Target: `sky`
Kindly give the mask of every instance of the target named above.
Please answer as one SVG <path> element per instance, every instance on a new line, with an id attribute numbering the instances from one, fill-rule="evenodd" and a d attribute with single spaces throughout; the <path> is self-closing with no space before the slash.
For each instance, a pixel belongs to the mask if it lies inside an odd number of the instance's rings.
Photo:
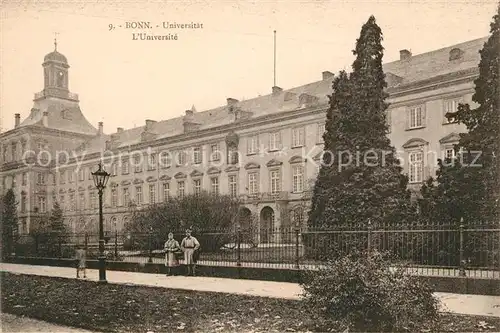
<path id="1" fill-rule="evenodd" d="M 81 110 L 94 127 L 102 120 L 105 133 L 115 133 L 117 127 L 130 128 L 144 125 L 147 118 L 158 121 L 180 116 L 193 105 L 200 111 L 224 105 L 229 97 L 244 100 L 271 93 L 274 80 L 274 30 L 276 30 L 276 86 L 287 89 L 320 80 L 322 71 L 336 72 L 350 68 L 353 60 L 352 50 L 363 23 L 373 14 L 384 34 L 385 62 L 398 60 L 400 49 L 408 49 L 417 54 L 486 36 L 498 2 L 493 0 L 445 1 L 408 0 L 306 1 L 231 1 L 227 0 L 197 1 L 98 1 L 0 0 L 0 126 L 3 132 L 14 127 L 14 113 L 20 113 L 22 119 L 28 116 L 33 104 L 33 94 L 43 89 L 42 58 L 54 49 L 54 37 L 57 32 L 58 51 L 67 57 L 69 64 L 69 87 L 71 92 L 79 94 Z M 133 40 L 132 33 L 160 34 L 177 33 L 178 40 Z M 167 31 L 161 27 L 163 22 L 204 24 L 202 29 Z M 150 21 L 154 29 L 124 29 L 125 23 L 134 21 Z M 108 30 L 111 23 L 116 29 Z"/>

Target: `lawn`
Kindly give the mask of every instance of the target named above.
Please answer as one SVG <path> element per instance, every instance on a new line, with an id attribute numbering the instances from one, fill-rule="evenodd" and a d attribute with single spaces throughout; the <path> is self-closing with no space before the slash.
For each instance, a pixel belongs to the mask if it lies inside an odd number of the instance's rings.
<path id="1" fill-rule="evenodd" d="M 275 299 L 226 294 L 107 284 L 101 286 L 95 282 L 70 279 L 11 274 L 1 272 L 2 312 L 26 316 L 64 325 L 105 332 L 196 332 L 200 331 L 223 332 L 302 332 L 309 331 L 324 332 L 328 328 L 316 326 L 316 322 L 308 318 L 299 301 Z M 440 326 L 429 327 L 429 331 L 463 332 L 496 331 L 500 328 L 500 318 L 488 318 L 443 314 L 440 319 Z"/>

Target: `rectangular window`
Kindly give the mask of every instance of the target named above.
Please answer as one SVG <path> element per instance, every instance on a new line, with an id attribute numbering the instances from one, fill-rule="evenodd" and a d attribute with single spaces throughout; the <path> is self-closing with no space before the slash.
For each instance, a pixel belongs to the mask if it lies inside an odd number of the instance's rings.
<path id="1" fill-rule="evenodd" d="M 21 211 L 22 213 L 26 212 L 26 201 L 27 199 L 26 194 L 22 194 L 21 197 Z"/>
<path id="2" fill-rule="evenodd" d="M 254 135 L 254 136 L 248 138 L 247 143 L 247 154 L 255 154 L 259 152 L 259 139 L 258 135 Z"/>
<path id="3" fill-rule="evenodd" d="M 59 180 L 60 184 L 65 184 L 66 178 L 66 174 L 65 170 L 61 170 L 59 176 L 60 179 Z"/>
<path id="4" fill-rule="evenodd" d="M 168 183 L 163 183 L 163 199 L 165 202 L 169 200 L 170 198 L 170 184 Z"/>
<path id="5" fill-rule="evenodd" d="M 39 198 L 38 196 L 38 200 L 39 212 L 41 213 L 45 213 L 46 211 L 46 198 L 42 196 L 40 196 Z"/>
<path id="6" fill-rule="evenodd" d="M 84 171 L 86 171 L 82 168 L 80 168 L 79 171 L 79 181 L 83 181 L 85 180 L 85 176 Z"/>
<path id="7" fill-rule="evenodd" d="M 237 149 L 233 147 L 228 147 L 227 156 L 227 163 L 233 165 L 238 164 L 239 160 L 239 153 Z"/>
<path id="8" fill-rule="evenodd" d="M 410 152 L 409 155 L 409 182 L 412 183 L 419 183 L 423 181 L 423 152 Z"/>
<path id="9" fill-rule="evenodd" d="M 272 170 L 270 173 L 271 192 L 272 194 L 276 194 L 280 192 L 281 185 L 280 172 L 277 170 Z"/>
<path id="10" fill-rule="evenodd" d="M 445 151 L 444 158 L 447 159 L 454 159 L 455 157 L 455 150 L 452 148 L 446 148 Z"/>
<path id="11" fill-rule="evenodd" d="M 137 205 L 141 205 L 143 203 L 143 199 L 142 186 L 137 186 L 136 189 L 136 201 Z"/>
<path id="12" fill-rule="evenodd" d="M 142 156 L 135 156 L 134 161 L 134 169 L 135 173 L 139 173 L 142 172 L 141 157 Z"/>
<path id="13" fill-rule="evenodd" d="M 75 170 L 70 169 L 69 171 L 68 169 L 68 182 L 70 183 L 74 182 L 74 174 Z"/>
<path id="14" fill-rule="evenodd" d="M 123 188 L 122 191 L 122 205 L 126 207 L 129 206 L 130 202 L 130 195 L 129 188 Z"/>
<path id="15" fill-rule="evenodd" d="M 93 179 L 92 174 L 92 169 L 89 167 L 87 167 L 86 170 L 87 178 L 88 180 L 92 180 Z"/>
<path id="16" fill-rule="evenodd" d="M 151 184 L 150 186 L 149 184 L 149 200 L 150 204 L 155 204 L 156 202 L 156 186 L 155 184 Z"/>
<path id="17" fill-rule="evenodd" d="M 201 181 L 200 179 L 196 179 L 193 181 L 193 185 L 194 193 L 195 195 L 199 195 L 201 192 Z"/>
<path id="18" fill-rule="evenodd" d="M 128 159 L 124 159 L 123 161 L 122 159 L 122 164 L 121 166 L 122 170 L 122 174 L 129 174 L 129 161 Z"/>
<path id="19" fill-rule="evenodd" d="M 80 194 L 79 192 L 79 205 L 80 209 L 84 210 L 86 207 L 85 199 L 85 195 L 82 191 Z"/>
<path id="20" fill-rule="evenodd" d="M 425 121 L 425 116 L 424 107 L 425 106 L 422 105 L 418 106 L 414 106 L 410 108 L 409 107 L 408 114 L 409 120 L 408 125 L 410 129 L 424 127 Z"/>
<path id="21" fill-rule="evenodd" d="M 28 180 L 27 173 L 23 173 L 22 176 L 22 185 L 25 186 L 27 185 Z"/>
<path id="22" fill-rule="evenodd" d="M 446 114 L 450 113 L 454 113 L 458 111 L 458 107 L 461 102 L 462 104 L 462 99 L 460 98 L 456 98 L 452 99 L 449 99 L 444 101 L 444 108 L 443 112 L 444 120 L 445 123 L 453 123 L 457 121 L 453 118 L 448 118 L 447 119 Z"/>
<path id="23" fill-rule="evenodd" d="M 325 123 L 320 123 L 318 124 L 317 137 L 317 143 L 322 143 L 324 142 L 323 137 L 325 130 Z"/>
<path id="24" fill-rule="evenodd" d="M 291 190 L 295 193 L 299 193 L 303 192 L 304 180 L 304 167 L 301 165 L 297 165 L 292 167 L 292 185 L 293 189 Z"/>
<path id="25" fill-rule="evenodd" d="M 281 150 L 281 132 L 274 132 L 269 134 L 269 151 Z"/>
<path id="26" fill-rule="evenodd" d="M 293 128 L 292 131 L 292 148 L 296 147 L 300 147 L 304 146 L 305 142 L 305 129 L 302 127 L 298 128 Z"/>
<path id="27" fill-rule="evenodd" d="M 212 177 L 211 180 L 211 194 L 214 195 L 218 195 L 219 193 L 219 178 L 217 177 Z"/>
<path id="28" fill-rule="evenodd" d="M 111 191 L 111 207 L 117 207 L 118 205 L 117 189 L 116 188 L 112 188 Z"/>
<path id="29" fill-rule="evenodd" d="M 45 175 L 42 173 L 38 173 L 37 176 L 37 184 L 40 185 L 45 185 Z"/>
<path id="30" fill-rule="evenodd" d="M 184 151 L 178 151 L 177 154 L 177 165 L 180 166 L 186 165 L 186 152 Z"/>
<path id="31" fill-rule="evenodd" d="M 94 191 L 92 192 L 90 192 L 91 209 L 96 209 L 97 207 L 97 199 L 96 192 Z"/>
<path id="32" fill-rule="evenodd" d="M 201 164 L 202 162 L 202 152 L 200 147 L 195 147 L 193 150 L 193 158 L 194 164 Z"/>
<path id="33" fill-rule="evenodd" d="M 220 155 L 219 144 L 213 144 L 210 146 L 211 154 L 211 161 L 219 161 L 221 157 Z"/>
<path id="34" fill-rule="evenodd" d="M 17 145 L 18 144 L 14 143 L 12 145 L 12 159 L 13 161 L 17 160 Z"/>
<path id="35" fill-rule="evenodd" d="M 235 175 L 229 175 L 228 179 L 229 187 L 229 193 L 232 197 L 236 197 L 237 195 L 237 176 Z"/>
<path id="36" fill-rule="evenodd" d="M 248 174 L 248 190 L 250 195 L 254 195 L 258 194 L 259 190 L 259 186 L 258 173 L 254 172 Z"/>
<path id="37" fill-rule="evenodd" d="M 160 154 L 160 162 L 161 168 L 166 169 L 164 168 L 168 168 L 171 166 L 171 162 L 170 153 L 166 151 Z"/>
<path id="38" fill-rule="evenodd" d="M 152 153 L 149 157 L 148 170 L 156 170 L 156 154 Z"/>
<path id="39" fill-rule="evenodd" d="M 72 211 L 76 210 L 76 201 L 75 196 L 74 194 L 70 194 L 70 210 Z"/>
<path id="40" fill-rule="evenodd" d="M 177 184 L 177 196 L 182 199 L 185 195 L 185 182 L 183 181 L 179 181 Z"/>

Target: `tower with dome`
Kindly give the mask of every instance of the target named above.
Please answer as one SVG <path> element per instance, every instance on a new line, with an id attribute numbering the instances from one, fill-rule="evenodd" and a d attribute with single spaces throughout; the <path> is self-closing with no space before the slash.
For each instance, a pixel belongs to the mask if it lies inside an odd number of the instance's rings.
<path id="1" fill-rule="evenodd" d="M 14 128 L 0 134 L 0 158 L 2 162 L 0 166 L 0 185 L 3 194 L 7 188 L 13 188 L 19 205 L 19 233 L 25 233 L 35 230 L 37 226 L 52 208 L 57 197 L 56 188 L 56 152 L 66 151 L 70 152 L 83 143 L 99 135 L 99 130 L 88 122 L 80 109 L 78 95 L 69 91 L 69 64 L 67 59 L 58 49 L 57 41 L 54 39 L 54 50 L 45 56 L 42 63 L 44 82 L 43 89 L 34 95 L 32 108 L 22 113 L 28 115 L 21 120 L 21 112 L 15 113 Z"/>

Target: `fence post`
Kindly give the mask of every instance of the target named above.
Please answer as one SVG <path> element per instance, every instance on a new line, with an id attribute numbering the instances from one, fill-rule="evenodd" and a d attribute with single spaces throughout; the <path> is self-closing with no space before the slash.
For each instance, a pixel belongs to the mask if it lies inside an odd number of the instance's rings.
<path id="1" fill-rule="evenodd" d="M 298 226 L 295 226 L 295 230 L 294 228 L 295 234 L 295 260 L 296 258 L 295 267 L 296 269 L 300 269 L 299 263 L 300 259 L 299 252 L 299 232 L 300 230 Z"/>
<path id="2" fill-rule="evenodd" d="M 84 240 L 84 244 L 85 252 L 88 253 L 88 235 L 89 234 L 85 233 Z"/>
<path id="3" fill-rule="evenodd" d="M 115 228 L 115 260 L 119 259 L 118 258 L 118 240 L 117 231 Z"/>
<path id="4" fill-rule="evenodd" d="M 459 276 L 465 277 L 466 275 L 465 267 L 464 254 L 464 233 L 463 216 L 460 221 L 461 223 L 459 227 Z"/>
<path id="5" fill-rule="evenodd" d="M 237 267 L 241 267 L 241 241 L 242 237 L 241 232 L 241 228 L 239 224 L 237 227 Z"/>
<path id="6" fill-rule="evenodd" d="M 368 219 L 368 226 L 367 230 L 368 230 L 367 238 L 367 242 L 368 254 L 372 253 L 371 252 L 372 244 L 372 226 L 371 221 L 372 220 Z"/>
<path id="7" fill-rule="evenodd" d="M 149 240 L 149 254 L 148 263 L 152 263 L 153 262 L 152 257 L 152 230 L 150 230 L 148 238 Z"/>

